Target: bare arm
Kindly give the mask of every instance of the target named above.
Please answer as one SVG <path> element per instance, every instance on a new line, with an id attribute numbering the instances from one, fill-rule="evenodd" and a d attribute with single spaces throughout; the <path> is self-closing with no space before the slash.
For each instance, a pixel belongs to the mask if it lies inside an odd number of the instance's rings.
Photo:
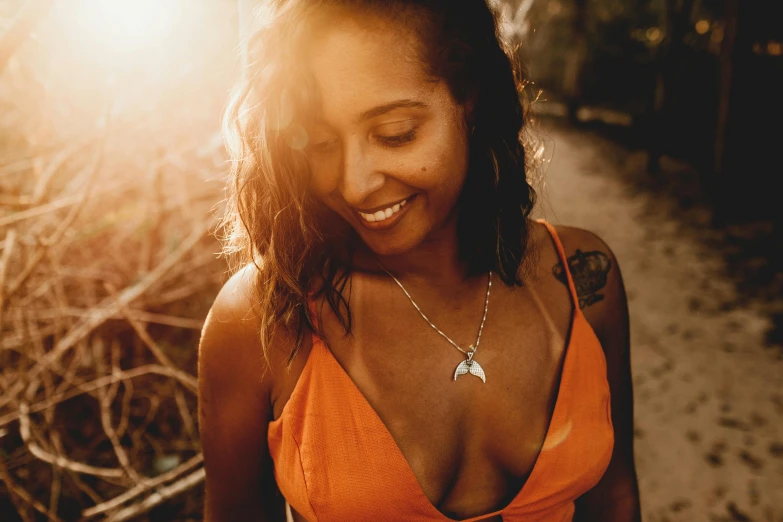
<path id="1" fill-rule="evenodd" d="M 267 427 L 271 417 L 270 393 L 271 389 L 271 372 L 264 372 L 266 366 L 257 337 L 257 322 L 252 318 L 249 286 L 252 282 L 251 269 L 245 269 L 233 277 L 223 288 L 214 303 L 203 329 L 199 352 L 198 370 L 199 392 L 198 402 L 199 424 L 204 455 L 206 475 L 205 522 L 255 521 L 282 522 L 286 520 L 284 501 L 277 488 L 267 444 Z"/>
<path id="2" fill-rule="evenodd" d="M 607 378 L 610 386 L 612 418 L 615 442 L 612 457 L 607 470 L 599 483 L 577 500 L 574 521 L 637 522 L 641 520 L 639 496 L 633 449 L 633 395 L 630 362 L 630 343 L 628 309 L 624 285 L 616 258 L 607 245 L 599 238 L 591 233 L 577 229 L 566 229 L 563 242 L 568 257 L 577 255 L 577 249 L 595 259 L 604 256 L 608 264 L 596 263 L 592 269 L 599 272 L 605 267 L 605 274 L 574 274 L 575 280 L 579 277 L 591 277 L 593 290 L 596 282 L 606 275 L 606 285 L 589 295 L 579 296 L 584 313 L 597 335 L 604 350 L 607 364 Z"/>

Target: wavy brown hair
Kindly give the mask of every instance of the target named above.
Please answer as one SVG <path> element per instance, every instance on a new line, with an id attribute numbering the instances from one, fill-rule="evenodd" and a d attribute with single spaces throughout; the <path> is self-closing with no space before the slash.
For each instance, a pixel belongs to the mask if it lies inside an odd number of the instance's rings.
<path id="1" fill-rule="evenodd" d="M 527 219 L 535 203 L 535 192 L 526 179 L 526 157 L 522 139 L 525 120 L 521 71 L 499 36 L 496 15 L 484 0 L 270 0 L 263 6 L 260 23 L 247 42 L 247 66 L 225 113 L 224 130 L 232 161 L 226 213 L 223 220 L 225 252 L 234 256 L 237 268 L 251 262 L 257 266 L 255 285 L 262 348 L 266 357 L 274 330 L 281 326 L 297 332 L 297 341 L 290 355 L 289 362 L 300 347 L 306 328 L 315 328 L 308 306 L 308 295 L 324 296 L 348 333 L 351 329 L 351 315 L 344 291 L 352 270 L 351 256 L 359 238 L 348 225 L 308 193 L 309 165 L 303 148 L 306 144 L 305 122 L 318 111 L 317 96 L 301 55 L 302 45 L 321 11 L 326 8 L 341 8 L 386 17 L 405 25 L 419 37 L 421 58 L 432 78 L 445 81 L 457 103 L 472 102 L 468 173 L 458 204 L 458 237 L 460 254 L 473 274 L 494 270 L 507 285 L 522 285 L 521 269 L 529 241 Z"/>

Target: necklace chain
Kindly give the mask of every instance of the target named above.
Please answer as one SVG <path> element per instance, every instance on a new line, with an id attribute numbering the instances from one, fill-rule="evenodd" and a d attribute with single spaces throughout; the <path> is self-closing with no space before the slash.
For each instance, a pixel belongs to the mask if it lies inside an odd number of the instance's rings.
<path id="1" fill-rule="evenodd" d="M 467 356 L 469 360 L 472 360 L 473 355 L 478 350 L 481 337 L 488 310 L 488 306 L 492 282 L 492 270 L 488 274 L 488 283 L 484 306 L 483 316 L 479 328 L 477 338 L 475 344 L 471 346 L 471 350 L 467 351 L 462 348 L 450 338 L 442 331 L 427 317 L 402 284 L 394 275 L 381 265 L 381 268 L 393 279 L 403 292 L 407 296 L 411 303 L 425 321 L 439 334 L 458 350 Z"/>

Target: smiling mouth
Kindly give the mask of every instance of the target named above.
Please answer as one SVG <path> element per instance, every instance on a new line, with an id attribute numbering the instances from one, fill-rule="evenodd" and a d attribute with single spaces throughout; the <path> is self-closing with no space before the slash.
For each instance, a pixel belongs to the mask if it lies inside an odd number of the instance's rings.
<path id="1" fill-rule="evenodd" d="M 357 210 L 357 214 L 366 222 L 372 223 L 377 222 L 382 222 L 390 218 L 401 211 L 401 210 L 409 201 L 413 196 L 408 198 L 386 208 L 370 213 L 361 212 Z"/>
<path id="2" fill-rule="evenodd" d="M 372 212 L 364 212 L 354 208 L 353 211 L 356 216 L 356 218 L 363 227 L 369 230 L 377 231 L 384 230 L 394 227 L 400 221 L 410 208 L 411 203 L 415 200 L 418 194 L 415 194 L 405 199 L 381 208 Z"/>

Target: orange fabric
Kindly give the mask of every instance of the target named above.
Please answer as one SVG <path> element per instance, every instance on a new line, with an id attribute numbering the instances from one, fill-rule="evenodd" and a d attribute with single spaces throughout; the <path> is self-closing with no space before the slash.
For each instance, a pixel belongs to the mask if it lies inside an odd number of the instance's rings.
<path id="1" fill-rule="evenodd" d="M 268 425 L 268 443 L 279 488 L 293 509 L 312 522 L 390 521 L 447 522 L 451 520 L 436 509 L 425 495 L 398 446 L 374 410 L 319 337 L 314 336 L 312 349 L 298 382 L 280 417 Z M 558 396 L 543 447 L 526 484 L 506 508 L 464 521 L 473 522 L 500 515 L 504 521 L 547 522 L 571 522 L 574 512 L 574 500 L 598 482 L 608 466 L 614 443 L 604 354 L 598 339 L 579 308 L 576 290 L 571 275 L 567 273 L 574 309 L 571 332 L 564 359 Z M 553 227 L 545 221 L 564 266 L 568 266 L 562 246 Z"/>

